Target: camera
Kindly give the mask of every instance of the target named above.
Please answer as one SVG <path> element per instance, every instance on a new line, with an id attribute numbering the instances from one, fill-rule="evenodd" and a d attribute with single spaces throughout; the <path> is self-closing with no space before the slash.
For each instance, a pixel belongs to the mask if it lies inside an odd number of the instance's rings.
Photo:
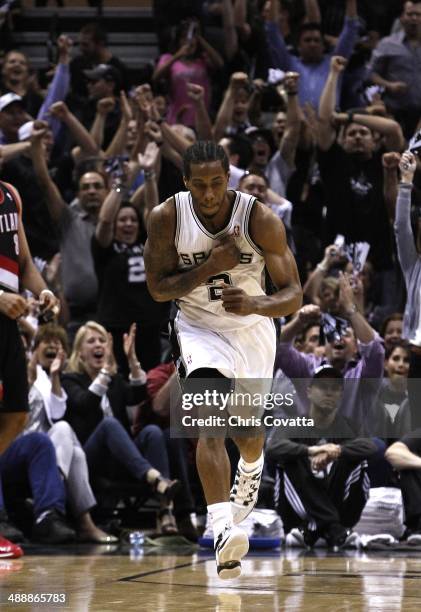
<path id="1" fill-rule="evenodd" d="M 124 176 L 124 164 L 129 159 L 127 155 L 123 155 L 119 156 L 111 157 L 105 160 L 104 167 L 105 172 L 110 175 L 114 178 L 120 178 Z"/>
<path id="2" fill-rule="evenodd" d="M 340 342 L 341 338 L 345 333 L 349 325 L 347 321 L 339 317 L 335 317 L 331 315 L 326 313 L 322 313 L 320 321 L 320 344 L 336 342 Z"/>

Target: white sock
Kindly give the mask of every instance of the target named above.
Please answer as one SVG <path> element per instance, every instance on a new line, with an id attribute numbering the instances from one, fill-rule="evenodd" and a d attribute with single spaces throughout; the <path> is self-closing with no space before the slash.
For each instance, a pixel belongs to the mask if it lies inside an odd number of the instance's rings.
<path id="1" fill-rule="evenodd" d="M 206 506 L 211 519 L 214 535 L 214 540 L 216 541 L 218 537 L 222 532 L 227 525 L 233 526 L 233 520 L 230 502 L 219 502 L 221 503 L 216 503 Z"/>
<path id="2" fill-rule="evenodd" d="M 264 457 L 263 450 L 262 452 L 258 459 L 254 462 L 249 463 L 247 462 L 241 457 L 239 461 L 239 467 L 240 465 L 242 471 L 248 473 L 249 473 L 260 470 L 262 468 L 264 461 Z"/>
<path id="3" fill-rule="evenodd" d="M 146 479 L 149 484 L 154 484 L 157 479 L 161 477 L 162 477 L 160 472 L 156 469 L 155 468 L 151 468 L 147 471 L 146 475 Z"/>

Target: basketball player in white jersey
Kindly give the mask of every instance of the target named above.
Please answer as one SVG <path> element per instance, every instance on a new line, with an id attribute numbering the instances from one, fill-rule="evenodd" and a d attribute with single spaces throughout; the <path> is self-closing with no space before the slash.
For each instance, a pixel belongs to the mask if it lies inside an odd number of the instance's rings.
<path id="1" fill-rule="evenodd" d="M 283 222 L 253 196 L 227 190 L 230 164 L 222 147 L 213 143 L 199 141 L 187 150 L 184 156 L 184 181 L 188 191 L 176 194 L 151 212 L 144 255 L 148 287 L 154 299 L 158 301 L 177 300 L 179 311 L 174 323 L 180 350 L 177 366 L 181 376 L 198 378 L 257 379 L 272 378 L 276 340 L 272 318 L 289 315 L 301 307 L 302 293 L 295 261 L 287 246 Z M 247 553 L 249 544 L 246 533 L 237 526 L 251 511 L 256 503 L 263 464 L 264 436 L 234 437 L 241 455 L 234 484 L 230 492 L 230 466 L 223 438 L 199 437 L 196 460 L 214 531 L 217 571 L 221 579 L 237 578 L 241 572 L 241 558 Z M 265 265 L 278 292 L 268 297 L 262 287 L 262 274 Z"/>

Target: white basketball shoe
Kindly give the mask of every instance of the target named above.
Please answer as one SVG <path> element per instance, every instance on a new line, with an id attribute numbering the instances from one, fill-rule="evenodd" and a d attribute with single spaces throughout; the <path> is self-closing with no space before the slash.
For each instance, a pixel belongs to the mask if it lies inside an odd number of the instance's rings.
<path id="1" fill-rule="evenodd" d="M 261 466 L 252 472 L 243 472 L 239 461 L 233 485 L 230 492 L 230 501 L 234 524 L 239 524 L 251 513 L 256 504 L 258 497 L 259 488 L 261 480 L 264 462 L 262 461 Z"/>
<path id="2" fill-rule="evenodd" d="M 234 579 L 241 575 L 241 560 L 247 553 L 249 549 L 249 543 L 247 534 L 241 529 L 235 526 L 227 525 L 223 531 L 219 535 L 215 542 L 215 548 L 217 569 L 218 577 L 225 580 Z"/>

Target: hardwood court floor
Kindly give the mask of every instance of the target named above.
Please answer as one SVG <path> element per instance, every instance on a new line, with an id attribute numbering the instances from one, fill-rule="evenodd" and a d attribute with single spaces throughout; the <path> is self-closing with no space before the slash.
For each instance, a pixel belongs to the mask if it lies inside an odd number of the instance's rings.
<path id="1" fill-rule="evenodd" d="M 421 553 L 400 554 L 347 552 L 335 555 L 321 551 L 316 554 L 294 551 L 250 554 L 243 563 L 243 575 L 235 581 L 223 582 L 217 579 L 214 559 L 206 552 L 179 554 L 169 551 L 145 552 L 137 558 L 130 557 L 130 551 L 108 550 L 104 547 L 89 548 L 85 547 L 64 547 L 60 549 L 30 549 L 22 559 L 12 561 L 0 560 L 0 607 L 8 611 L 69 610 L 77 612 L 99 611 L 103 612 L 134 611 L 163 612 L 276 612 L 280 611 L 345 612 L 417 612 L 421 610 Z M 66 604 L 14 604 L 6 600 L 11 593 L 66 593 Z"/>

